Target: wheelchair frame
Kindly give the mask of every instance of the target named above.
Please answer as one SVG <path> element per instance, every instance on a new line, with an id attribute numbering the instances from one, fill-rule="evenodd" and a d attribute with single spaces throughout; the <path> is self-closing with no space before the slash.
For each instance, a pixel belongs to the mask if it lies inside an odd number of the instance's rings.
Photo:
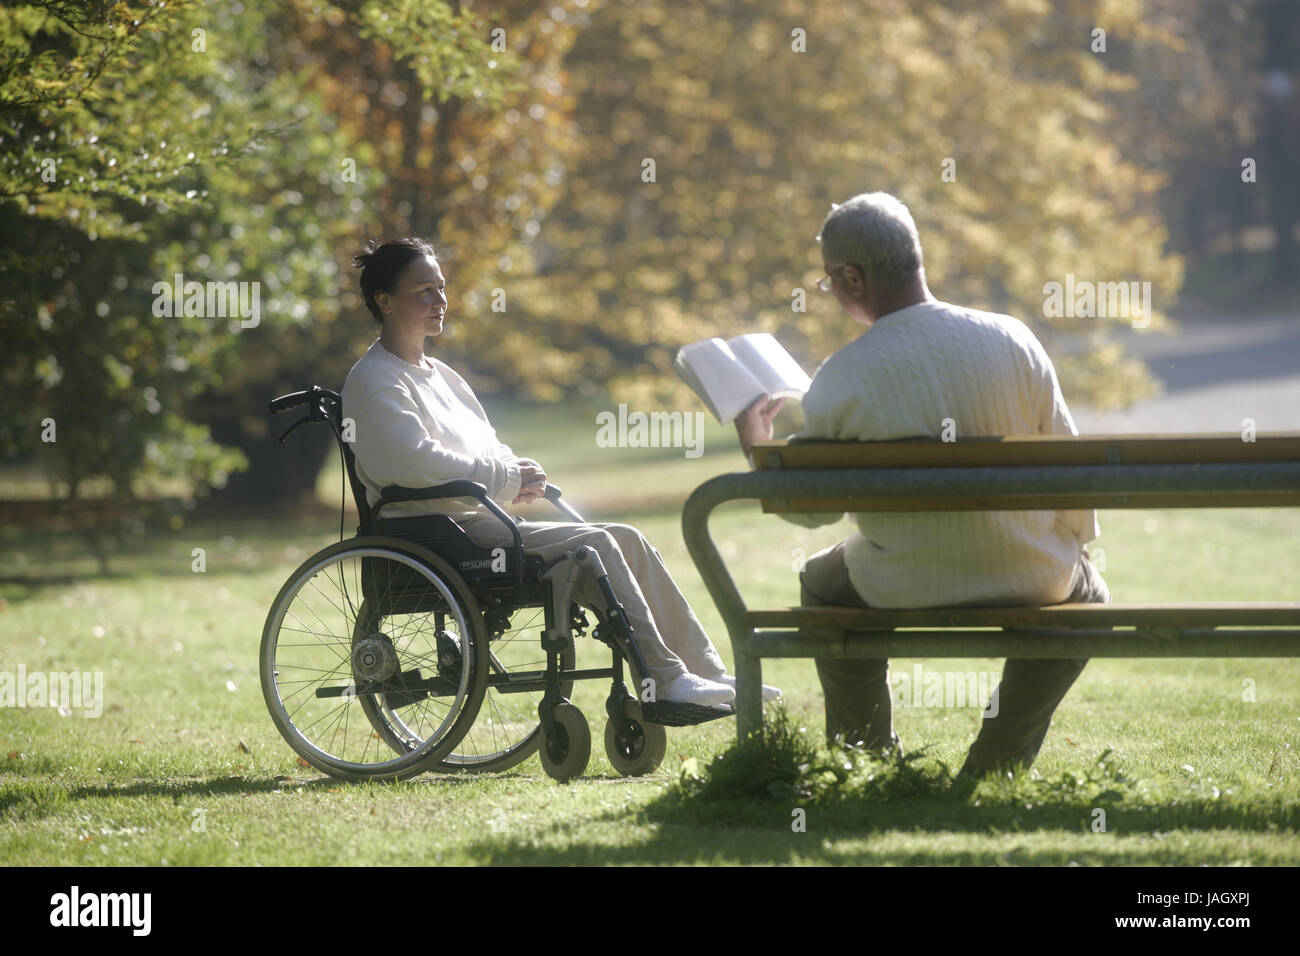
<path id="1" fill-rule="evenodd" d="M 423 489 L 387 487 L 371 509 L 344 431 L 340 395 L 313 385 L 269 402 L 271 414 L 306 404 L 309 412 L 279 436 L 282 443 L 301 424 L 324 422 L 332 427 L 360 519 L 357 534 L 311 556 L 289 577 L 272 606 L 263 631 L 260 659 L 264 698 L 277 729 L 303 760 L 325 773 L 347 779 L 402 779 L 424 772 L 485 772 L 509 769 L 538 752 L 546 774 L 563 782 L 582 775 L 590 757 L 591 735 L 585 716 L 568 698 L 575 681 L 609 679 L 604 747 L 611 764 L 623 775 L 644 775 L 655 771 L 667 753 L 664 725 L 686 725 L 733 714 L 731 706 L 707 707 L 656 701 L 643 659 L 632 640 L 632 628 L 594 548 L 578 547 L 549 564 L 525 552 L 517 523 L 476 483 L 462 479 Z M 391 503 L 472 497 L 512 533 L 509 549 L 478 546 L 449 515 L 380 518 Z M 604 600 L 590 635 L 610 648 L 612 660 L 608 668 L 576 669 L 574 634 L 584 635 L 590 623 L 573 597 L 585 576 L 593 577 Z M 522 632 L 534 627 L 537 609 L 542 611 L 541 649 L 546 658 L 512 668 L 513 658 L 523 651 Z M 509 703 L 518 695 L 540 694 L 535 724 Z M 549 484 L 544 496 L 575 521 L 584 520 L 562 501 L 560 488 Z M 645 700 L 629 693 L 622 674 L 625 659 Z M 530 623 L 512 628 L 512 618 L 533 611 Z"/>

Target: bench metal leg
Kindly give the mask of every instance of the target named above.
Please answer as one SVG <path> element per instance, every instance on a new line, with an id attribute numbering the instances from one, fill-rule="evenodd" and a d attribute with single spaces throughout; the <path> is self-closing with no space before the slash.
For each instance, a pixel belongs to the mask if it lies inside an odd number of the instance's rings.
<path id="1" fill-rule="evenodd" d="M 735 650 L 736 682 L 736 695 L 734 705 L 737 717 L 738 740 L 742 741 L 754 734 L 761 734 L 763 713 L 762 696 L 762 671 L 761 658 L 744 653 L 742 642 Z"/>

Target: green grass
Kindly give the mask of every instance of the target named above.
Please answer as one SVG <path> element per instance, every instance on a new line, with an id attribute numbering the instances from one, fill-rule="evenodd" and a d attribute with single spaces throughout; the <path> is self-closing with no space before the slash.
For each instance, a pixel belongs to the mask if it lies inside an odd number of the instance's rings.
<path id="1" fill-rule="evenodd" d="M 0 671 L 103 671 L 108 706 L 97 720 L 40 708 L 0 708 L 0 860 L 9 865 L 466 863 L 1177 864 L 1295 864 L 1300 861 L 1299 662 L 1290 660 L 1099 660 L 1091 663 L 1060 708 L 1033 773 L 985 783 L 963 798 L 938 785 L 912 790 L 854 784 L 817 796 L 799 789 L 702 796 L 679 774 L 702 776 L 735 741 L 731 720 L 670 731 L 668 758 L 655 776 L 628 781 L 614 774 L 601 749 L 603 690 L 592 681 L 574 696 L 593 724 L 594 752 L 586 778 L 565 787 L 545 778 L 535 758 L 510 773 L 477 778 L 424 776 L 396 785 L 347 785 L 303 768 L 274 729 L 261 698 L 256 661 L 263 618 L 281 583 L 304 557 L 337 537 L 337 517 L 292 523 L 240 520 L 134 534 L 108 577 L 96 577 L 76 537 L 5 529 L 0 540 Z M 1117 601 L 1300 600 L 1300 512 L 1277 510 L 1106 512 L 1101 516 L 1107 580 Z M 521 453 L 538 458 L 589 519 L 633 521 L 656 544 L 723 654 L 731 659 L 725 631 L 680 541 L 680 506 L 690 489 L 709 476 L 744 466 L 729 431 L 710 426 L 702 459 L 688 460 L 672 449 L 598 449 L 593 416 L 564 409 L 497 409 L 497 431 Z M 716 514 L 713 529 L 753 605 L 777 606 L 798 601 L 793 562 L 847 534 L 848 524 L 808 532 L 735 503 Z M 940 782 L 961 762 L 978 726 L 977 709 L 899 708 L 895 722 L 918 776 Z M 793 732 L 815 747 L 821 731 L 821 698 L 812 661 L 766 662 L 764 680 L 783 687 Z M 934 669 L 1000 670 L 1001 661 L 925 661 Z M 206 549 L 206 573 L 191 571 L 193 548 Z M 321 489 L 338 493 L 332 465 L 322 474 Z M 600 664 L 589 643 L 580 648 L 579 663 Z M 806 812 L 806 833 L 791 830 L 795 809 Z M 1106 832 L 1093 832 L 1097 809 L 1105 811 Z M 1256 689 L 1253 703 L 1241 699 L 1248 679 Z"/>

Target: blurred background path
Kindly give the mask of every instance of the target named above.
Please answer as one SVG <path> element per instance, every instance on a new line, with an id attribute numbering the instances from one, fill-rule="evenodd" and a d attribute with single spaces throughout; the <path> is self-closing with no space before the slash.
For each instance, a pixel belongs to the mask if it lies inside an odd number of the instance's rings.
<path id="1" fill-rule="evenodd" d="M 1230 320 L 1219 317 L 1184 319 L 1177 335 L 1149 334 L 1127 331 L 1120 336 L 1130 353 L 1145 360 L 1154 375 L 1164 383 L 1164 393 L 1125 410 L 1099 411 L 1074 402 L 1070 405 L 1080 432 L 1241 432 L 1243 418 L 1254 418 L 1257 431 L 1300 431 L 1300 315 L 1278 314 Z"/>

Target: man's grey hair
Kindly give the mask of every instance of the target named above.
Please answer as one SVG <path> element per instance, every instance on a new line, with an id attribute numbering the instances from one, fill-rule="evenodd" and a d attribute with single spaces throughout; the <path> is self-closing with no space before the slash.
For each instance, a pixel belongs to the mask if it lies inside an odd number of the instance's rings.
<path id="1" fill-rule="evenodd" d="M 834 205 L 824 221 L 817 239 L 821 242 L 824 261 L 832 267 L 847 264 L 859 266 L 875 282 L 889 292 L 903 285 L 923 268 L 922 250 L 916 225 L 906 205 L 892 195 L 881 192 L 859 194 L 841 205 Z"/>

